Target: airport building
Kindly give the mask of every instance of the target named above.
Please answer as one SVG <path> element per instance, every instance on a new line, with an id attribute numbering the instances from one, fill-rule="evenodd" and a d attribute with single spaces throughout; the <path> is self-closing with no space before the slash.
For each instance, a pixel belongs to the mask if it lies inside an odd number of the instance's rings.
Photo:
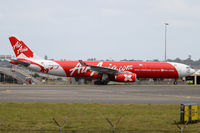
<path id="1" fill-rule="evenodd" d="M 0 60 L 4 60 L 8 59 L 8 60 L 12 58 L 12 56 L 10 55 L 0 55 Z"/>
<path id="2" fill-rule="evenodd" d="M 200 85 L 200 70 L 196 71 L 193 75 L 186 77 L 186 80 L 188 84 Z"/>

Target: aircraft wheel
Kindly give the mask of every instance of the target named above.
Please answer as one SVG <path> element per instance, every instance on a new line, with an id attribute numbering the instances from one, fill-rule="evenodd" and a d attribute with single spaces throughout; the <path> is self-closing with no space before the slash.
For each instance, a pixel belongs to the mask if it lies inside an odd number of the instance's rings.
<path id="1" fill-rule="evenodd" d="M 107 85 L 109 83 L 106 81 L 102 81 L 103 83 L 103 85 Z"/>
<path id="2" fill-rule="evenodd" d="M 95 85 L 99 85 L 100 84 L 100 80 L 99 82 L 98 80 L 94 82 Z"/>
<path id="3" fill-rule="evenodd" d="M 174 84 L 175 85 L 177 85 L 177 81 L 175 79 Z"/>
<path id="4" fill-rule="evenodd" d="M 106 81 L 100 81 L 98 80 L 93 83 L 96 85 L 107 85 L 109 83 Z"/>

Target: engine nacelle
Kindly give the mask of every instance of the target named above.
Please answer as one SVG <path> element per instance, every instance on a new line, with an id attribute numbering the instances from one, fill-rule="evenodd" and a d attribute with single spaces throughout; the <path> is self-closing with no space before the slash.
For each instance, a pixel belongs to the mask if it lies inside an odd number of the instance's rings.
<path id="1" fill-rule="evenodd" d="M 119 82 L 135 82 L 136 80 L 136 74 L 134 73 L 123 73 L 115 75 L 115 80 Z"/>

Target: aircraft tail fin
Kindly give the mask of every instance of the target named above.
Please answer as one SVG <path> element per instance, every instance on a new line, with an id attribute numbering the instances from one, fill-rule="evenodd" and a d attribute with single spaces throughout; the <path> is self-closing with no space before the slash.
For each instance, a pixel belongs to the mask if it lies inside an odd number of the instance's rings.
<path id="1" fill-rule="evenodd" d="M 16 56 L 16 58 L 38 58 L 33 52 L 24 42 L 17 39 L 16 37 L 12 36 L 10 37 L 9 38 L 10 42 L 12 46 L 14 52 Z"/>

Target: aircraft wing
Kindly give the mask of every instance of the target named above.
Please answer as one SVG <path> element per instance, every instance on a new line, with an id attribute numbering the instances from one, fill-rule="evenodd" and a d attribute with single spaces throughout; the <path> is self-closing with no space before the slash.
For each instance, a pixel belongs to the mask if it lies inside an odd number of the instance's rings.
<path id="1" fill-rule="evenodd" d="M 80 64 L 84 66 L 86 66 L 90 68 L 90 70 L 103 74 L 107 74 L 114 75 L 118 73 L 121 73 L 121 71 L 109 68 L 100 66 L 91 65 L 87 64 L 81 60 L 79 60 Z"/>

